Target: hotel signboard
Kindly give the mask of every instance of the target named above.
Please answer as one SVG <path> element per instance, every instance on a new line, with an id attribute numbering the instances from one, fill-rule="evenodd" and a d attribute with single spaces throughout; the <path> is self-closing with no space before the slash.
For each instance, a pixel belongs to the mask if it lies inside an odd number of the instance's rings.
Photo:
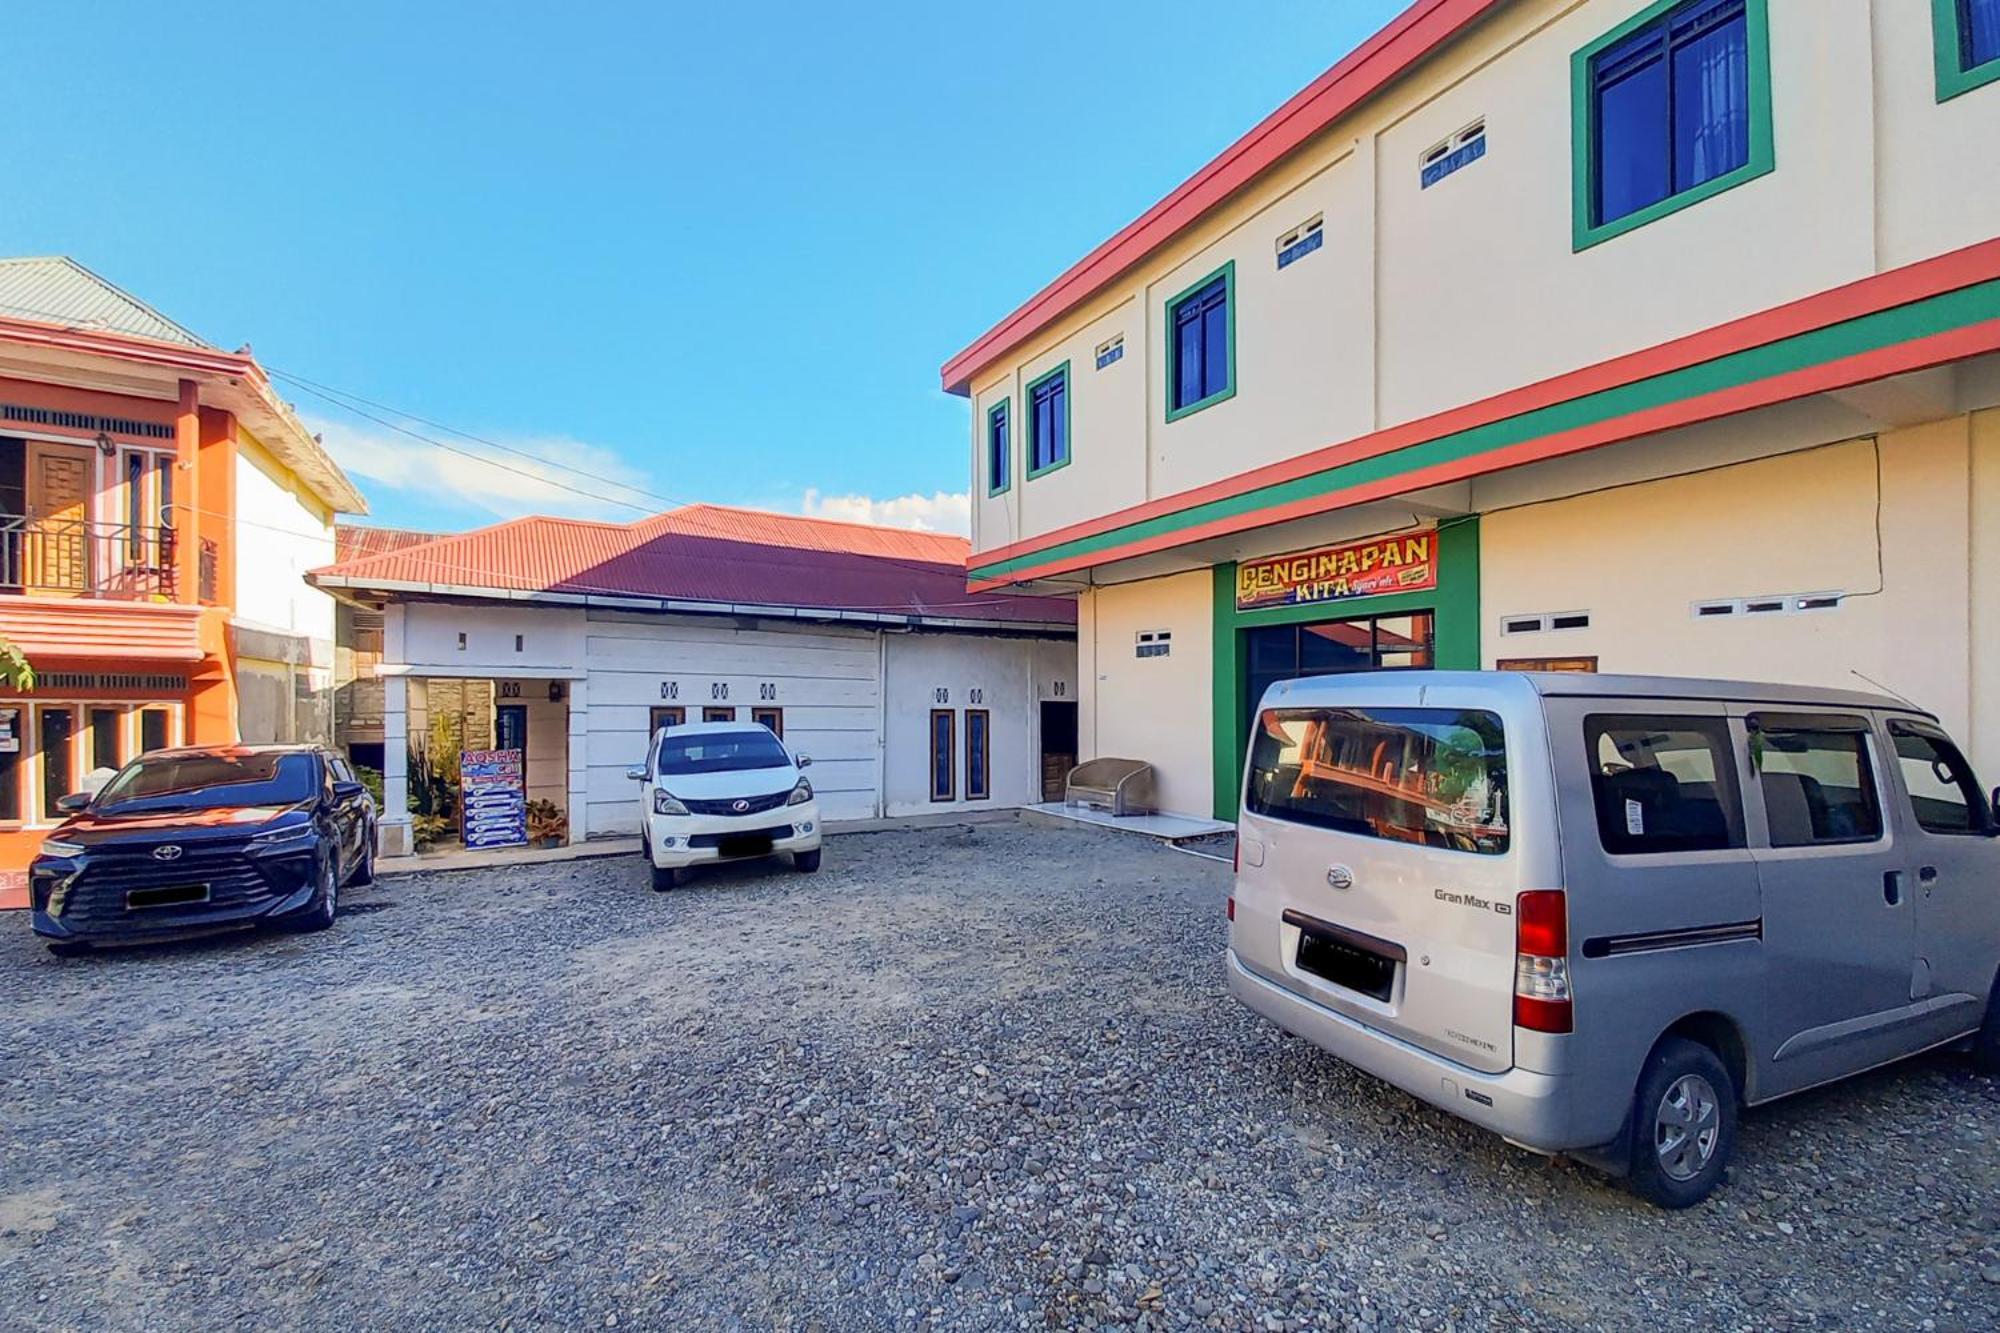
<path id="1" fill-rule="evenodd" d="M 1237 608 L 1243 611 L 1293 605 L 1306 605 L 1387 594 L 1431 590 L 1437 586 L 1438 535 L 1434 529 L 1365 540 L 1241 564 L 1237 572 Z"/>

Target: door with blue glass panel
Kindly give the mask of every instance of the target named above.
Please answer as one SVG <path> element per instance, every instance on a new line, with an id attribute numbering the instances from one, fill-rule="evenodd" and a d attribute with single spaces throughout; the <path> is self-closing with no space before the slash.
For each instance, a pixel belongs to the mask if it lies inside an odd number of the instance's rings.
<path id="1" fill-rule="evenodd" d="M 1419 669 L 1434 666 L 1434 612 L 1420 611 L 1402 615 L 1361 617 L 1296 625 L 1262 627 L 1243 631 L 1246 664 L 1243 707 L 1246 721 L 1252 721 L 1265 691 L 1279 681 L 1304 677 L 1377 670 Z"/>

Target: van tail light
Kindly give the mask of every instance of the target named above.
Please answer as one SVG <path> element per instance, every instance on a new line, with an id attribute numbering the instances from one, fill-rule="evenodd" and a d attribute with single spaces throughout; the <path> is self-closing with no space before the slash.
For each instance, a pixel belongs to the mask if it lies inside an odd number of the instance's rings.
<path id="1" fill-rule="evenodd" d="M 1233 923 L 1235 916 L 1235 901 L 1233 895 L 1227 898 L 1226 903 L 1226 908 L 1227 920 Z"/>
<path id="2" fill-rule="evenodd" d="M 1570 1033 L 1573 1029 L 1573 1000 L 1569 977 L 1566 896 L 1561 890 L 1536 890 L 1518 895 L 1515 913 L 1517 949 L 1514 1006 L 1514 1023 L 1521 1028 L 1548 1033 Z"/>

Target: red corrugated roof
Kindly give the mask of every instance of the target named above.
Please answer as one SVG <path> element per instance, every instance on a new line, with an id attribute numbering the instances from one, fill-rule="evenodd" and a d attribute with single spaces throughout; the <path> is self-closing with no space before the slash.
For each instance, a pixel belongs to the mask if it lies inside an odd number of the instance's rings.
<path id="1" fill-rule="evenodd" d="M 336 543 L 336 563 L 342 563 L 434 541 L 445 535 L 440 533 L 355 524 L 337 523 L 335 527 Z"/>
<path id="2" fill-rule="evenodd" d="M 1076 610 L 1070 599 L 969 593 L 964 579 L 969 543 L 955 536 L 695 504 L 626 525 L 561 518 L 529 517 L 349 559 L 313 572 L 316 579 L 354 588 L 404 587 L 617 596 L 820 610 L 839 610 L 1054 625 L 1074 624 Z"/>

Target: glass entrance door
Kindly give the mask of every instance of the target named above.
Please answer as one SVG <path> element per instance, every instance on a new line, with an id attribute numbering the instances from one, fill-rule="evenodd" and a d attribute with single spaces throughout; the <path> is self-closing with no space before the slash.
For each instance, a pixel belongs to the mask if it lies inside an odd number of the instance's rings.
<path id="1" fill-rule="evenodd" d="M 1365 617 L 1245 630 L 1247 661 L 1243 707 L 1246 719 L 1252 719 L 1265 690 L 1278 681 L 1300 677 L 1361 671 L 1430 668 L 1434 663 L 1434 613 L 1423 611 L 1401 615 Z"/>

